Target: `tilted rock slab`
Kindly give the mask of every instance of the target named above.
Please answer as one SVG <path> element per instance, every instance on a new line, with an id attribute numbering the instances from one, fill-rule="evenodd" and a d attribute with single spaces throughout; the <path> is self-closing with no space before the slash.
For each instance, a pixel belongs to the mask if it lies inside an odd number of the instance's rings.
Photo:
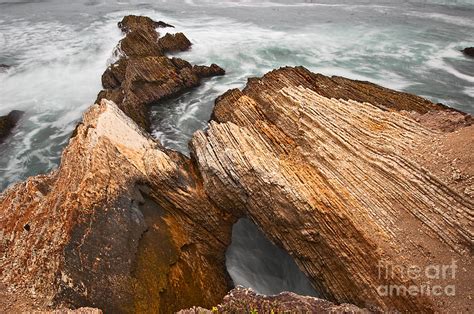
<path id="1" fill-rule="evenodd" d="M 125 33 L 125 37 L 118 44 L 115 53 L 118 57 L 117 61 L 109 66 L 102 76 L 102 84 L 104 89 L 99 93 L 96 103 L 103 99 L 112 100 L 130 117 L 139 125 L 148 130 L 150 126 L 148 110 L 150 105 L 157 104 L 160 100 L 176 96 L 188 90 L 201 84 L 201 79 L 225 74 L 224 70 L 215 64 L 209 66 L 193 66 L 186 61 L 178 58 L 168 58 L 165 53 L 188 50 L 192 44 L 183 33 L 169 34 L 161 37 L 156 30 L 157 27 L 173 27 L 163 22 L 156 22 L 145 16 L 138 16 L 130 15 L 125 17 L 118 24 L 119 28 Z"/>
<path id="2" fill-rule="evenodd" d="M 459 116 L 456 128 L 471 127 L 472 117 L 429 102 L 419 97 L 382 88 L 373 84 L 314 74 L 301 67 L 276 70 L 259 79 L 251 79 L 243 91 L 231 90 L 217 100 L 212 122 L 206 132 L 198 131 L 192 139 L 191 148 L 203 178 L 206 191 L 218 206 L 250 217 L 270 239 L 290 253 L 321 294 L 329 300 L 355 304 L 362 307 L 404 311 L 465 311 L 473 308 L 472 294 L 473 200 L 455 191 L 416 162 L 412 151 L 417 145 L 441 134 L 439 130 L 426 127 L 412 119 L 412 115 L 443 115 L 447 112 Z M 430 289 L 433 285 L 455 286 L 455 296 L 447 295 L 435 296 Z M 430 268 L 445 265 L 446 278 L 434 279 Z M 392 286 L 419 289 L 418 293 L 397 292 L 390 290 Z M 411 265 L 423 270 L 417 276 L 406 273 Z M 454 275 L 447 266 L 455 263 Z"/>
<path id="3" fill-rule="evenodd" d="M 14 312 L 19 311 L 16 305 L 31 308 L 92 306 L 112 313 L 127 312 L 141 312 L 168 313 L 195 305 L 210 307 L 219 302 L 229 289 L 230 281 L 225 268 L 224 254 L 231 237 L 232 216 L 219 209 L 209 200 L 202 187 L 202 182 L 193 164 L 179 153 L 166 151 L 111 102 L 103 100 L 100 105 L 94 105 L 85 114 L 68 146 L 63 153 L 60 168 L 47 175 L 40 175 L 13 186 L 0 195 L 1 254 L 0 265 L 3 303 L 9 297 L 15 301 L 1 311 Z"/>

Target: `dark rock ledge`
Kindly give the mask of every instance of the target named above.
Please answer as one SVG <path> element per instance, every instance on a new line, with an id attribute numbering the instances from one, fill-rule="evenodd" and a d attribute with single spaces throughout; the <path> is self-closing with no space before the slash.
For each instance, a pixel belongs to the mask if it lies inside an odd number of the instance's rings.
<path id="1" fill-rule="evenodd" d="M 466 56 L 473 57 L 474 59 L 474 47 L 468 47 L 462 50 L 462 51 Z"/>
<path id="2" fill-rule="evenodd" d="M 23 111 L 16 110 L 12 110 L 9 114 L 4 116 L 0 116 L 0 143 L 2 143 L 8 135 L 10 135 L 12 130 L 16 125 L 24 113 Z"/>

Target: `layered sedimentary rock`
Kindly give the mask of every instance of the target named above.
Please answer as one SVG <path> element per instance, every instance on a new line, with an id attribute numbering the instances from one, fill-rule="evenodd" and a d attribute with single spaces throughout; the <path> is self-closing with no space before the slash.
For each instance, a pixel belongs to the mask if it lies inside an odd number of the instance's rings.
<path id="1" fill-rule="evenodd" d="M 11 132 L 11 131 L 16 125 L 24 113 L 24 112 L 17 110 L 13 110 L 8 114 L 4 116 L 0 116 L 0 143 L 2 143 L 5 139 Z"/>
<path id="2" fill-rule="evenodd" d="M 193 163 L 179 153 L 166 151 L 112 103 L 105 100 L 88 110 L 63 154 L 60 167 L 50 174 L 33 177 L 8 189 L 0 195 L 1 255 L 0 262 L 3 306 L 2 311 L 12 312 L 32 308 L 92 306 L 112 313 L 127 312 L 141 312 L 168 313 L 194 305 L 211 306 L 218 303 L 228 290 L 229 281 L 224 262 L 224 252 L 229 243 L 233 217 L 215 206 L 208 198 L 202 187 L 202 183 Z"/>
<path id="3" fill-rule="evenodd" d="M 104 98 L 114 101 L 124 112 L 143 128 L 149 129 L 148 107 L 163 99 L 175 96 L 193 87 L 199 86 L 202 78 L 219 75 L 223 75 L 225 71 L 214 63 L 210 67 L 204 66 L 193 66 L 186 61 L 178 58 L 169 58 L 164 54 L 168 52 L 185 51 L 191 47 L 191 43 L 183 33 L 169 34 L 161 37 L 155 29 L 159 27 L 170 27 L 171 25 L 161 22 L 156 22 L 147 17 L 130 15 L 123 18 L 117 25 L 126 35 L 118 45 L 115 52 L 119 57 L 118 61 L 110 65 L 102 76 L 102 83 L 104 90 L 99 93 L 97 102 Z"/>
<path id="4" fill-rule="evenodd" d="M 259 295 L 252 290 L 241 287 L 237 287 L 229 292 L 224 298 L 220 304 L 210 309 L 206 309 L 199 307 L 195 307 L 188 309 L 179 311 L 178 314 L 200 314 L 223 313 L 370 313 L 368 311 L 349 304 L 345 304 L 337 305 L 328 301 L 312 297 L 299 295 L 289 292 L 284 292 L 278 295 L 270 296 Z"/>
<path id="5" fill-rule="evenodd" d="M 192 139 L 192 154 L 204 179 L 206 191 L 218 206 L 250 217 L 270 239 L 290 253 L 321 294 L 329 300 L 388 310 L 428 311 L 441 310 L 465 311 L 472 308 L 472 284 L 473 202 L 469 195 L 455 190 L 443 179 L 429 172 L 421 162 L 423 156 L 432 156 L 436 147 L 430 145 L 423 152 L 419 145 L 450 135 L 450 141 L 464 138 L 463 130 L 472 130 L 472 117 L 419 97 L 386 89 L 369 83 L 315 74 L 301 68 L 286 68 L 271 72 L 260 79 L 251 79 L 245 90 L 231 90 L 217 100 L 212 121 L 207 132 L 197 132 Z M 462 150 L 471 169 L 474 149 L 471 136 Z M 443 278 L 428 273 L 437 267 L 445 269 Z M 433 295 L 432 286 L 442 286 L 441 296 Z M 421 270 L 414 275 L 408 270 L 411 265 Z M 457 130 L 451 133 L 443 133 L 445 129 Z M 402 289 L 413 287 L 409 292 Z"/>

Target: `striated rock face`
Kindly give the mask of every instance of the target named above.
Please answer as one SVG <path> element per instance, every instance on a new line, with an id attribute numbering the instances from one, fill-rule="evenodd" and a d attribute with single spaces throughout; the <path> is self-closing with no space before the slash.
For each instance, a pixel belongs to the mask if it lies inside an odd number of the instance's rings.
<path id="1" fill-rule="evenodd" d="M 206 192 L 218 206 L 250 217 L 270 239 L 288 251 L 324 297 L 332 301 L 352 303 L 362 307 L 378 307 L 385 310 L 416 311 L 465 311 L 472 307 L 472 276 L 473 202 L 469 196 L 453 190 L 443 178 L 436 177 L 420 164 L 422 156 L 433 155 L 433 145 L 421 152 L 419 145 L 448 134 L 442 133 L 446 120 L 442 119 L 441 128 L 434 124 L 429 127 L 412 119 L 412 115 L 456 115 L 455 132 L 449 134 L 451 139 L 464 136 L 460 130 L 470 128 L 472 117 L 429 102 L 419 97 L 386 89 L 369 83 L 314 74 L 301 67 L 276 70 L 259 79 L 251 79 L 243 91 L 231 90 L 217 100 L 212 121 L 207 132 L 197 132 L 192 139 L 192 152 L 203 178 Z M 434 296 L 430 288 L 437 284 L 443 288 L 455 286 L 455 296 L 452 290 Z M 430 268 L 446 269 L 444 278 L 430 274 Z M 392 287 L 416 287 L 409 292 L 386 291 Z M 413 265 L 421 270 L 415 276 L 406 270 Z"/>
<path id="2" fill-rule="evenodd" d="M 191 43 L 183 33 L 170 34 L 160 37 L 155 28 L 171 26 L 162 22 L 156 22 L 147 17 L 141 16 L 126 16 L 118 25 L 126 35 L 117 46 L 117 53 L 120 57 L 118 61 L 108 67 L 102 77 L 102 83 L 104 90 L 99 93 L 97 103 L 103 98 L 114 101 L 122 110 L 138 124 L 145 129 L 149 129 L 148 106 L 156 103 L 163 99 L 175 96 L 193 87 L 199 86 L 202 78 L 226 74 L 223 69 L 214 64 L 209 67 L 205 66 L 193 66 L 186 61 L 178 58 L 167 58 L 164 53 L 182 51 L 190 49 Z"/>
<path id="3" fill-rule="evenodd" d="M 0 195 L 1 255 L 0 264 L 4 305 L 1 311 L 16 312 L 20 303 L 27 308 L 92 306 L 112 313 L 129 312 L 141 312 L 168 313 L 194 305 L 209 307 L 219 302 L 229 289 L 229 281 L 224 262 L 224 254 L 230 240 L 233 217 L 215 206 L 203 191 L 201 179 L 193 163 L 177 152 L 167 152 L 118 109 L 114 103 L 103 100 L 100 105 L 94 105 L 86 113 L 64 153 L 59 169 L 47 175 L 40 175 L 13 186 Z M 25 299 L 19 302 L 17 295 Z"/>
<path id="4" fill-rule="evenodd" d="M 266 296 L 257 294 L 250 289 L 246 289 L 242 287 L 237 287 L 229 292 L 224 298 L 221 303 L 210 310 L 197 307 L 179 311 L 178 314 L 200 314 L 223 313 L 370 313 L 368 311 L 349 304 L 345 304 L 337 305 L 329 301 L 307 296 L 302 296 L 289 292 L 285 292 L 275 296 Z"/>
<path id="5" fill-rule="evenodd" d="M 462 50 L 462 51 L 465 55 L 470 57 L 474 57 L 474 47 L 468 47 Z"/>
<path id="6" fill-rule="evenodd" d="M 0 116 L 0 144 L 11 132 L 11 131 L 16 125 L 24 113 L 23 111 L 16 110 L 12 110 L 9 114 L 4 116 Z"/>

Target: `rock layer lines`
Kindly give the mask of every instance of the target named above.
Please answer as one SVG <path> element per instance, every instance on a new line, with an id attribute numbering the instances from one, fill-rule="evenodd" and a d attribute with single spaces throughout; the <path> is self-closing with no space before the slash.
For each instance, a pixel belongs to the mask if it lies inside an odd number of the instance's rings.
<path id="1" fill-rule="evenodd" d="M 386 90 L 371 84 L 339 78 L 329 78 L 313 74 L 303 68 L 288 68 L 272 72 L 259 79 L 253 79 L 243 91 L 231 90 L 217 101 L 213 119 L 207 132 L 197 132 L 192 141 L 192 150 L 204 179 L 206 191 L 219 206 L 250 216 L 270 238 L 289 252 L 327 299 L 367 306 L 373 305 L 386 309 L 411 310 L 430 310 L 442 308 L 453 299 L 440 297 L 399 295 L 388 297 L 381 296 L 377 288 L 386 285 L 419 286 L 430 283 L 428 278 L 413 280 L 396 272 L 385 278 L 379 265 L 397 266 L 418 265 L 423 268 L 433 263 L 448 265 L 455 258 L 461 271 L 455 279 L 457 290 L 456 300 L 459 310 L 464 310 L 473 303 L 469 298 L 472 291 L 468 280 L 464 280 L 472 261 L 472 200 L 457 193 L 408 157 L 416 144 L 427 140 L 439 133 L 394 110 L 445 111 L 444 107 L 430 103 L 423 108 L 421 98 Z M 459 113 L 467 125 L 473 119 Z M 362 102 L 365 94 L 374 103 Z"/>

